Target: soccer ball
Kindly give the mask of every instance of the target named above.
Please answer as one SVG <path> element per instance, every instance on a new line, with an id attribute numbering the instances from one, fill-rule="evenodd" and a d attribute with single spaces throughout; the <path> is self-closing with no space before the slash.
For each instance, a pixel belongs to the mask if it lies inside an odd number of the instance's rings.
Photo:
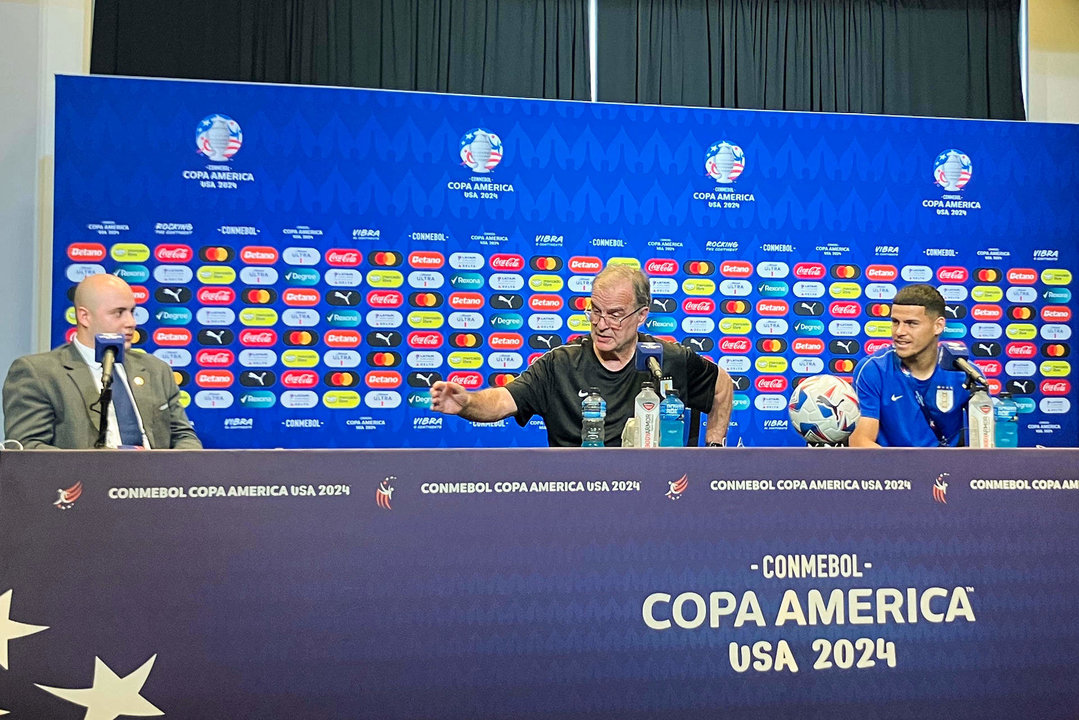
<path id="1" fill-rule="evenodd" d="M 831 375 L 818 375 L 807 378 L 798 385 L 792 393 L 788 407 L 791 427 L 811 445 L 838 445 L 844 443 L 851 434 L 860 415 L 858 401 L 855 391 L 846 381 Z"/>

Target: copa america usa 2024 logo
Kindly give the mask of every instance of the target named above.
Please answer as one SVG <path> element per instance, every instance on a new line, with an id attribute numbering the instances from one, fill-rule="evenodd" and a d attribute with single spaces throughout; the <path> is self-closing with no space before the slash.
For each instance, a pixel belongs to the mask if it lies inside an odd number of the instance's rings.
<path id="1" fill-rule="evenodd" d="M 503 154 L 503 147 L 501 139 L 495 134 L 482 128 L 474 128 L 462 137 L 460 143 L 460 155 L 462 164 L 479 173 L 487 173 L 493 170 L 501 161 Z"/>
<path id="2" fill-rule="evenodd" d="M 972 165 L 970 157 L 961 151 L 954 148 L 942 151 L 934 161 L 934 181 L 946 191 L 960 191 L 970 181 L 972 174 Z"/>
<path id="3" fill-rule="evenodd" d="M 230 117 L 220 114 L 213 114 L 202 119 L 198 124 L 196 130 L 196 143 L 199 153 L 206 155 L 209 160 L 219 162 L 228 160 L 238 152 L 242 145 L 243 140 L 241 128 L 237 122 Z"/>
<path id="4" fill-rule="evenodd" d="M 705 162 L 705 169 L 707 174 L 720 184 L 731 184 L 741 175 L 745 168 L 745 156 L 743 150 L 738 146 L 725 140 L 712 144 L 707 151 Z"/>

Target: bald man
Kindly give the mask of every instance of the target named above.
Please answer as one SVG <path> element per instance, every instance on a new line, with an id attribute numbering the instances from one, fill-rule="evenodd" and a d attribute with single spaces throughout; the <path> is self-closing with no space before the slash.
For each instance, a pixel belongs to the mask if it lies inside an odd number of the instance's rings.
<path id="1" fill-rule="evenodd" d="M 3 386 L 3 403 L 6 439 L 19 441 L 26 449 L 93 449 L 98 438 L 100 418 L 101 366 L 94 358 L 95 335 L 102 333 L 122 333 L 128 350 L 135 333 L 135 297 L 128 283 L 113 275 L 99 274 L 86 278 L 77 286 L 74 298 L 76 329 L 74 340 L 49 352 L 21 357 L 13 362 Z M 123 363 L 116 365 L 106 442 L 107 447 L 132 446 L 159 449 L 198 449 L 202 446 L 179 401 L 179 391 L 169 365 L 139 350 L 124 352 Z M 126 400 L 134 409 L 134 424 L 127 422 L 122 430 L 116 418 L 117 406 Z"/>

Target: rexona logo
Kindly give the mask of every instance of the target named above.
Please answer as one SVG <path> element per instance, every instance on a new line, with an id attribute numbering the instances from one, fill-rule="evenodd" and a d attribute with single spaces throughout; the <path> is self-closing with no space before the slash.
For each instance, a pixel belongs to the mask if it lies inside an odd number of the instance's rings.
<path id="1" fill-rule="evenodd" d="M 268 265 L 278 262 L 279 256 L 277 249 L 269 246 L 245 246 L 240 251 L 240 260 L 245 264 Z"/>
<path id="2" fill-rule="evenodd" d="M 583 274 L 594 274 L 599 272 L 603 266 L 602 260 L 598 257 L 586 256 L 575 256 L 570 258 L 568 265 L 569 270 L 574 273 Z"/>
<path id="3" fill-rule="evenodd" d="M 522 270 L 525 266 L 525 260 L 522 255 L 501 253 L 493 255 L 489 258 L 489 265 L 493 270 L 514 272 Z"/>
<path id="4" fill-rule="evenodd" d="M 394 308 L 399 307 L 404 303 L 403 293 L 393 290 L 373 290 L 368 293 L 366 299 L 368 305 L 377 308 Z"/>
<path id="5" fill-rule="evenodd" d="M 767 393 L 782 392 L 786 390 L 788 386 L 788 381 L 784 376 L 776 375 L 762 375 L 757 378 L 755 382 L 755 386 L 758 391 Z"/>
<path id="6" fill-rule="evenodd" d="M 794 338 L 791 343 L 791 348 L 796 354 L 803 355 L 818 355 L 824 352 L 825 346 L 823 340 L 816 338 Z"/>
<path id="7" fill-rule="evenodd" d="M 198 291 L 197 298 L 200 303 L 206 305 L 225 305 L 233 303 L 236 298 L 236 294 L 234 290 L 228 287 L 214 286 L 207 286 L 202 288 Z"/>
<path id="8" fill-rule="evenodd" d="M 477 310 L 483 307 L 485 303 L 485 299 L 482 294 L 475 292 L 454 292 L 449 297 L 448 303 L 451 308 L 457 310 Z"/>
<path id="9" fill-rule="evenodd" d="M 754 269 L 753 265 L 749 262 L 743 261 L 728 260 L 721 263 L 720 268 L 720 272 L 724 277 L 737 278 L 747 278 L 753 275 Z"/>
<path id="10" fill-rule="evenodd" d="M 438 252 L 432 251 L 415 251 L 409 254 L 408 261 L 409 265 L 414 268 L 442 268 L 445 264 L 445 256 Z"/>
<path id="11" fill-rule="evenodd" d="M 480 274 L 472 272 L 462 272 L 450 276 L 450 285 L 456 290 L 478 290 L 484 286 L 484 279 Z"/>
<path id="12" fill-rule="evenodd" d="M 1039 277 L 1038 272 L 1030 268 L 1016 268 L 1008 270 L 1007 279 L 1009 283 L 1019 285 L 1032 285 L 1036 283 Z"/>
<path id="13" fill-rule="evenodd" d="M 719 344 L 719 349 L 721 353 L 728 354 L 743 354 L 748 353 L 751 348 L 751 343 L 749 339 L 745 337 L 725 337 L 720 339 Z"/>
<path id="14" fill-rule="evenodd" d="M 884 265 L 874 264 L 867 267 L 865 271 L 865 277 L 869 280 L 875 282 L 889 282 L 896 279 L 900 273 L 894 265 Z"/>
<path id="15" fill-rule="evenodd" d="M 93 262 L 103 260 L 106 256 L 106 249 L 103 244 L 95 243 L 74 243 L 68 246 L 67 254 L 70 259 L 77 262 Z"/>
<path id="16" fill-rule="evenodd" d="M 683 301 L 682 306 L 683 311 L 688 314 L 699 315 L 708 315 L 713 313 L 716 308 L 715 302 L 709 298 L 688 298 Z"/>
<path id="17" fill-rule="evenodd" d="M 172 347 L 181 347 L 190 344 L 192 337 L 191 332 L 184 328 L 157 328 L 153 334 L 153 341 L 157 346 Z"/>
<path id="18" fill-rule="evenodd" d="M 309 288 L 287 288 L 282 293 L 282 299 L 285 304 L 290 306 L 309 307 L 317 305 L 321 299 L 321 295 L 318 290 Z"/>
<path id="19" fill-rule="evenodd" d="M 206 367 L 226 367 L 233 364 L 235 357 L 231 350 L 224 349 L 205 349 L 199 351 L 196 356 L 196 361 L 198 365 Z"/>
<path id="20" fill-rule="evenodd" d="M 678 264 L 676 260 L 668 258 L 655 258 L 647 261 L 644 266 L 644 272 L 650 276 L 654 275 L 667 276 L 676 274 L 678 270 Z"/>
<path id="21" fill-rule="evenodd" d="M 239 339 L 241 344 L 247 347 L 270 347 L 276 344 L 278 339 L 277 333 L 271 329 L 246 329 L 240 332 Z"/>
<path id="22" fill-rule="evenodd" d="M 420 349 L 431 349 L 441 347 L 443 343 L 443 337 L 441 333 L 432 331 L 416 331 L 410 333 L 406 342 L 410 347 Z"/>
<path id="23" fill-rule="evenodd" d="M 189 245 L 185 245 L 165 244 L 156 246 L 153 250 L 153 257 L 160 262 L 190 262 L 195 255 L 194 249 Z"/>

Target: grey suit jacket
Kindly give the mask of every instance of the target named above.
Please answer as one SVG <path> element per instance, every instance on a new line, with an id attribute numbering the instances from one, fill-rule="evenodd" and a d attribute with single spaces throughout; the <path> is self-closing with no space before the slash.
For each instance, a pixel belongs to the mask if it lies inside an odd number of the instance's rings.
<path id="1" fill-rule="evenodd" d="M 6 438 L 20 441 L 25 448 L 93 449 L 98 436 L 100 413 L 96 406 L 99 394 L 89 366 L 69 342 L 51 351 L 18 358 L 12 365 L 3 386 L 3 405 Z M 203 447 L 179 402 L 179 391 L 170 367 L 159 359 L 140 351 L 129 351 L 124 354 L 123 365 L 150 444 L 154 448 L 197 449 Z"/>

